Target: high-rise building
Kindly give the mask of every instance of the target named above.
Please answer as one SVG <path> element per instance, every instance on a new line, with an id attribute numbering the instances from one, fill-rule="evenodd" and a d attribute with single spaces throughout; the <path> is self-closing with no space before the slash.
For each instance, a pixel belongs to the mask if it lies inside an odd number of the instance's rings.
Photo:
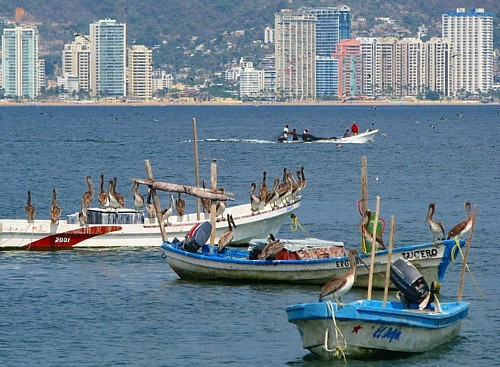
<path id="1" fill-rule="evenodd" d="M 247 67 L 242 70 L 240 74 L 240 98 L 257 98 L 262 96 L 264 88 L 264 70 L 257 70 L 252 67 Z"/>
<path id="2" fill-rule="evenodd" d="M 358 96 L 362 95 L 362 77 L 361 71 L 362 61 L 361 45 L 360 41 L 352 39 L 353 40 L 347 40 L 343 39 L 337 44 L 335 53 L 332 56 L 337 60 L 339 72 L 338 95 L 339 98 L 346 98 Z"/>
<path id="3" fill-rule="evenodd" d="M 442 15 L 442 37 L 451 43 L 453 50 L 451 70 L 452 78 L 452 91 L 459 94 L 467 92 L 474 93 L 485 92 L 491 89 L 493 80 L 493 24 L 494 12 L 485 12 L 483 8 L 472 9 L 472 11 L 466 11 L 465 8 L 459 8 L 454 12 L 449 12 Z"/>
<path id="4" fill-rule="evenodd" d="M 434 38 L 434 37 L 425 43 L 425 53 L 426 57 L 425 62 L 425 79 L 424 86 L 430 90 L 438 92 L 445 97 L 451 96 L 452 80 L 452 76 L 450 72 L 450 67 L 452 60 L 452 51 L 450 42 L 441 38 Z"/>
<path id="5" fill-rule="evenodd" d="M 299 100 L 316 99 L 316 16 L 310 12 L 283 10 L 275 15 L 275 55 L 276 77 L 276 98 Z"/>
<path id="6" fill-rule="evenodd" d="M 99 96 L 103 98 L 121 98 L 126 96 L 126 24 L 122 23 L 117 23 L 116 20 L 106 19 L 90 24 L 91 56 L 91 94 L 94 96 Z"/>
<path id="7" fill-rule="evenodd" d="M 32 99 L 38 96 L 40 84 L 38 79 L 40 75 L 39 72 L 38 50 L 39 34 L 36 26 L 17 26 L 14 28 L 5 28 L 2 37 L 2 67 L 4 96 L 9 97 L 29 98 Z"/>
<path id="8" fill-rule="evenodd" d="M 396 57 L 395 61 L 396 75 L 394 95 L 398 97 L 415 96 L 425 91 L 424 85 L 425 79 L 425 53 L 424 42 L 418 38 L 405 38 L 396 42 Z"/>
<path id="9" fill-rule="evenodd" d="M 360 42 L 361 55 L 361 69 L 362 87 L 361 94 L 365 96 L 372 97 L 376 97 L 375 90 L 375 83 L 376 77 L 375 72 L 377 68 L 375 63 L 376 59 L 376 52 L 377 48 L 376 46 L 378 42 L 376 38 L 361 37 L 356 39 Z"/>
<path id="10" fill-rule="evenodd" d="M 86 37 L 78 35 L 71 44 L 66 44 L 62 52 L 62 76 L 64 77 L 69 76 L 76 77 L 78 81 L 77 92 L 81 89 L 85 91 L 90 91 L 90 53 L 91 45 L 90 40 Z M 75 78 L 71 78 L 73 82 Z"/>
<path id="11" fill-rule="evenodd" d="M 129 49 L 128 58 L 128 96 L 135 99 L 146 100 L 150 100 L 152 97 L 152 50 L 142 45 L 134 45 Z"/>

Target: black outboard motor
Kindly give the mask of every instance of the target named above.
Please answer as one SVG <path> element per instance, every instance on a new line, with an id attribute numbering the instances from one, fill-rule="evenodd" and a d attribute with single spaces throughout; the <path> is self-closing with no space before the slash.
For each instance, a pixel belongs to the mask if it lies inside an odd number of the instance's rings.
<path id="1" fill-rule="evenodd" d="M 207 221 L 202 223 L 198 223 L 194 225 L 181 243 L 180 247 L 185 251 L 196 253 L 207 241 L 210 237 L 212 226 L 210 222 Z"/>
<path id="2" fill-rule="evenodd" d="M 406 308 L 410 308 L 410 303 L 414 303 L 421 304 L 428 296 L 430 291 L 427 282 L 415 266 L 408 261 L 402 258 L 398 258 L 391 264 L 390 279 L 395 286 L 399 291 L 399 297 L 401 301 Z"/>

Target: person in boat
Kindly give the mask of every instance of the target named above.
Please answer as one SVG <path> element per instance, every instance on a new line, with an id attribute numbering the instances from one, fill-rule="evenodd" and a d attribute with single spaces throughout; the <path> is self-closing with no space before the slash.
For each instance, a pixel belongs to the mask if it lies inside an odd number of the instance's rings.
<path id="1" fill-rule="evenodd" d="M 350 133 L 349 129 L 346 129 L 345 134 L 344 132 L 343 138 L 345 138 L 350 137 Z"/>
<path id="2" fill-rule="evenodd" d="M 303 132 L 302 136 L 302 140 L 305 141 L 310 141 L 309 129 L 308 131 L 307 127 Z"/>
<path id="3" fill-rule="evenodd" d="M 352 126 L 351 127 L 351 131 L 353 135 L 357 135 L 359 130 L 358 131 L 358 127 L 356 123 L 357 122 L 353 122 Z"/>
<path id="4" fill-rule="evenodd" d="M 283 134 L 282 135 L 285 141 L 286 140 L 288 139 L 289 128 L 289 125 L 287 124 L 286 124 L 283 130 Z"/>
<path id="5" fill-rule="evenodd" d="M 292 134 L 292 141 L 298 141 L 298 137 L 296 129 L 293 129 Z"/>

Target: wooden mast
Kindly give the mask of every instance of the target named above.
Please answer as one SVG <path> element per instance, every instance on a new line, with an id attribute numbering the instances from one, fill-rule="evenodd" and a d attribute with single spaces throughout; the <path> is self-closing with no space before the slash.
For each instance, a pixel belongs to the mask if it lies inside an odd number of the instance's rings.
<path id="1" fill-rule="evenodd" d="M 195 175 L 195 185 L 198 189 L 200 187 L 199 178 L 199 169 L 198 154 L 198 150 L 197 133 L 196 118 L 193 118 L 193 131 L 194 149 L 194 153 Z M 196 198 L 196 206 L 197 220 L 200 220 L 200 198 Z"/>
<path id="2" fill-rule="evenodd" d="M 384 286 L 384 290 L 383 303 L 382 307 L 385 309 L 388 296 L 388 292 L 390 276 L 390 270 L 392 259 L 391 260 L 392 255 L 393 245 L 395 226 L 395 218 L 393 214 L 391 217 L 391 228 L 389 246 L 387 257 L 387 263 L 385 281 Z"/>
<path id="3" fill-rule="evenodd" d="M 376 202 L 375 221 L 374 219 L 372 239 L 373 237 L 371 248 L 370 267 L 368 285 L 368 290 L 367 299 L 371 301 L 372 291 L 373 276 L 375 257 L 375 253 L 377 249 L 376 237 L 377 231 L 377 225 L 379 217 L 380 198 L 381 197 L 377 196 Z"/>
<path id="4" fill-rule="evenodd" d="M 210 238 L 210 245 L 214 246 L 215 242 L 216 230 L 216 203 L 214 199 L 211 200 L 210 220 L 212 227 Z M 211 164 L 211 186 L 212 190 L 216 190 L 217 184 L 217 165 L 215 161 L 215 159 Z"/>

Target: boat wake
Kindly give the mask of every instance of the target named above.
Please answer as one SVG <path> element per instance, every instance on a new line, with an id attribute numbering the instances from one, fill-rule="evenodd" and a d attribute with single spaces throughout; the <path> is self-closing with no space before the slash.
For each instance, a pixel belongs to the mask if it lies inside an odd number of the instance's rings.
<path id="1" fill-rule="evenodd" d="M 201 139 L 197 141 L 200 142 L 217 143 L 221 142 L 228 143 L 226 142 L 235 143 L 241 143 L 260 144 L 273 144 L 278 143 L 273 141 L 260 139 L 248 139 L 226 138 L 227 139 L 219 138 L 209 138 L 207 139 Z M 193 142 L 192 138 L 191 140 L 181 141 L 181 143 L 189 143 Z"/>

